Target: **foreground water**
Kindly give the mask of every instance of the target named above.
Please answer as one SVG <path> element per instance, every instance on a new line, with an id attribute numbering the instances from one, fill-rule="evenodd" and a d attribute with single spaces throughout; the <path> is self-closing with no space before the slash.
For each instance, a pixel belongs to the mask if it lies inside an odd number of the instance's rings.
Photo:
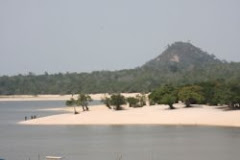
<path id="1" fill-rule="evenodd" d="M 4 158 L 8 160 L 38 160 L 38 154 L 41 160 L 47 155 L 65 156 L 67 160 L 113 160 L 122 158 L 124 160 L 200 160 L 204 159 L 217 160 L 234 160 L 239 159 L 240 155 L 239 149 L 240 147 L 240 129 L 236 128 L 204 127 L 162 126 L 74 126 L 24 126 L 16 125 L 16 122 L 23 120 L 24 116 L 36 115 L 39 117 L 54 114 L 59 114 L 64 112 L 39 111 L 39 109 L 59 107 L 64 106 L 64 101 L 43 101 L 39 102 L 0 102 L 0 159 Z"/>

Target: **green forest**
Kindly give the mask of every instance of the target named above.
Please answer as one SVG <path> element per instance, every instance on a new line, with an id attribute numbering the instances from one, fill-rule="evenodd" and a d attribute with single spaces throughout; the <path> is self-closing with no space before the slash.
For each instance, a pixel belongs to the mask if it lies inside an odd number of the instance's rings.
<path id="1" fill-rule="evenodd" d="M 133 69 L 114 71 L 96 71 L 89 73 L 64 73 L 50 74 L 46 73 L 41 75 L 35 75 L 33 72 L 26 75 L 4 76 L 0 76 L 0 95 L 11 95 L 28 94 L 32 95 L 45 94 L 73 94 L 81 92 L 82 93 L 112 93 L 129 92 L 127 93 L 136 92 L 150 92 L 162 85 L 169 84 L 176 87 L 191 84 L 220 82 L 225 85 L 232 84 L 238 84 L 240 79 L 240 62 L 230 62 L 222 61 L 196 47 L 189 43 L 177 42 L 169 46 L 161 55 L 141 66 Z"/>

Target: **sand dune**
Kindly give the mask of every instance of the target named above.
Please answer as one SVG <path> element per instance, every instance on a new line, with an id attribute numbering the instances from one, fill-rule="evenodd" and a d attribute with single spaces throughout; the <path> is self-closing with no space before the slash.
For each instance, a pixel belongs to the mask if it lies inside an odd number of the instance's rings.
<path id="1" fill-rule="evenodd" d="M 73 108 L 59 108 L 56 110 L 62 110 L 69 111 L 69 113 L 45 117 L 32 120 L 24 121 L 19 122 L 19 124 L 26 125 L 202 125 L 219 126 L 223 126 L 240 127 L 240 111 L 224 111 L 220 109 L 216 106 L 212 106 L 198 105 L 193 108 L 184 108 L 184 104 L 174 104 L 178 108 L 174 110 L 168 110 L 166 105 L 146 106 L 142 108 L 129 108 L 125 105 L 125 110 L 119 111 L 110 110 L 104 106 L 100 105 L 95 107 L 91 107 L 90 111 L 86 112 L 80 112 L 80 114 L 76 115 L 73 114 Z M 81 111 L 81 108 L 76 108 L 80 111 Z"/>

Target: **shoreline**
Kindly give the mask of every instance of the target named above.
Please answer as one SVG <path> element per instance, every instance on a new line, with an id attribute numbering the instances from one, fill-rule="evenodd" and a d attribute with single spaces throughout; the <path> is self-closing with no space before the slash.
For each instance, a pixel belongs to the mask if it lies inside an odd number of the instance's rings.
<path id="1" fill-rule="evenodd" d="M 212 127 L 229 128 L 239 128 L 240 130 L 240 126 L 223 125 L 209 124 L 150 124 L 146 123 L 138 124 L 63 124 L 48 124 L 50 125 L 42 124 L 22 124 L 18 123 L 18 125 L 31 126 L 80 126 L 99 127 L 104 126 L 102 127 L 115 126 L 154 126 L 171 127 L 173 126 L 178 127 Z"/>
<path id="2" fill-rule="evenodd" d="M 81 112 L 81 108 L 77 107 L 77 111 L 80 111 L 80 114 L 74 115 L 73 112 L 73 108 L 63 108 L 53 109 L 56 110 L 67 111 L 68 113 L 61 114 L 44 117 L 26 121 L 21 121 L 17 124 L 24 125 L 68 125 L 91 126 L 97 126 L 138 125 L 148 125 L 177 126 L 205 126 L 228 127 L 240 127 L 240 111 L 224 111 L 215 106 L 198 105 L 192 108 L 184 108 L 184 104 L 175 104 L 174 106 L 178 109 L 172 110 L 168 110 L 166 105 L 146 106 L 142 108 L 130 108 L 124 105 L 125 110 L 120 111 L 116 111 L 107 109 L 104 105 L 100 105 L 92 107 L 90 107 L 90 111 L 85 112 Z"/>
<path id="3" fill-rule="evenodd" d="M 69 100 L 72 96 L 73 95 L 53 95 L 47 94 L 45 95 L 0 95 L 0 102 L 3 101 L 57 101 L 59 100 L 64 101 Z M 100 93 L 96 94 L 89 94 L 93 100 L 100 100 L 106 96 L 109 96 L 109 94 L 103 93 Z M 124 96 L 127 97 L 131 97 L 131 96 L 135 97 L 135 96 L 140 93 L 120 93 Z M 78 95 L 76 93 L 73 97 L 76 99 Z"/>

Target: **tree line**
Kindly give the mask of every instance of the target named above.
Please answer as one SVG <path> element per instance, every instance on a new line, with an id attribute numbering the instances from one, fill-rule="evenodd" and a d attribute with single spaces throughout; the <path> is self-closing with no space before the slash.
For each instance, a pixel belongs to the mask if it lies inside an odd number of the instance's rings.
<path id="1" fill-rule="evenodd" d="M 73 96 L 73 94 L 70 100 L 67 100 L 65 104 L 67 105 L 65 106 L 73 106 L 74 108 L 74 114 L 78 114 L 80 112 L 77 112 L 76 107 L 77 106 L 81 106 L 83 111 L 89 111 L 89 107 L 88 106 L 90 101 L 91 103 L 92 99 L 89 95 L 80 93 L 77 98 L 78 99 L 74 99 Z"/>
<path id="2" fill-rule="evenodd" d="M 125 98 L 123 95 L 119 94 L 113 94 L 109 97 L 103 97 L 101 101 L 101 102 L 105 104 L 107 108 L 115 110 L 123 110 L 122 105 L 129 103 L 129 106 L 132 107 L 144 107 L 142 106 L 146 105 L 146 99 L 147 101 L 145 94 L 141 93 L 143 94 L 139 94 L 135 97 L 131 97 Z M 70 106 L 74 108 L 74 114 L 78 114 L 80 112 L 77 112 L 76 107 L 76 106 L 80 106 L 82 107 L 82 111 L 89 111 L 89 107 L 88 106 L 89 104 L 92 100 L 91 96 L 87 94 L 79 93 L 77 99 L 73 99 L 73 94 L 69 101 L 68 99 L 65 103 L 67 105 L 65 106 Z"/>
<path id="3" fill-rule="evenodd" d="M 138 92 L 150 92 L 159 86 L 170 83 L 176 86 L 204 82 L 219 80 L 228 83 L 234 82 L 240 80 L 240 63 L 219 63 L 217 64 L 201 67 L 197 67 L 190 70 L 181 68 L 181 66 L 173 65 L 157 68 L 145 67 L 141 67 L 133 69 L 116 71 L 100 71 L 89 73 L 66 73 L 50 74 L 46 73 L 42 75 L 37 75 L 30 73 L 27 75 L 5 76 L 0 76 L 0 95 L 11 95 L 28 94 L 32 95 L 45 94 L 75 94 L 79 91 L 86 93 L 118 93 L 125 92 L 129 93 Z"/>
<path id="4" fill-rule="evenodd" d="M 196 103 L 200 104 L 215 105 L 227 105 L 231 109 L 240 109 L 240 86 L 239 82 L 235 81 L 237 82 L 226 83 L 219 81 L 215 81 L 211 82 L 203 82 L 190 85 L 179 86 L 175 87 L 171 85 L 164 85 L 156 89 L 149 95 L 150 103 L 153 104 L 168 104 L 170 109 L 174 109 L 174 108 L 173 104 L 181 100 L 184 104 L 185 102 L 186 107 L 191 107 L 191 104 L 196 104 Z"/>
<path id="5" fill-rule="evenodd" d="M 150 105 L 161 104 L 169 105 L 169 109 L 175 109 L 174 104 L 180 101 L 184 103 L 186 107 L 192 107 L 192 104 L 196 104 L 219 105 L 226 105 L 232 110 L 236 109 L 240 109 L 240 85 L 238 82 L 232 83 L 225 83 L 221 81 L 213 81 L 211 82 L 204 82 L 186 85 L 180 86 L 174 86 L 170 84 L 163 85 L 157 88 L 150 93 L 149 93 L 147 98 L 145 93 L 138 94 L 134 97 L 127 97 L 127 98 L 120 94 L 113 94 L 109 97 L 104 97 L 101 101 L 105 104 L 107 108 L 115 110 L 123 110 L 122 105 L 127 104 L 131 107 L 142 107 L 146 105 L 148 99 Z M 82 106 L 84 111 L 89 111 L 88 104 L 92 100 L 90 96 L 86 94 L 79 94 L 77 99 L 72 98 L 65 102 L 67 106 Z M 76 109 L 74 108 L 74 113 L 77 114 Z"/>

